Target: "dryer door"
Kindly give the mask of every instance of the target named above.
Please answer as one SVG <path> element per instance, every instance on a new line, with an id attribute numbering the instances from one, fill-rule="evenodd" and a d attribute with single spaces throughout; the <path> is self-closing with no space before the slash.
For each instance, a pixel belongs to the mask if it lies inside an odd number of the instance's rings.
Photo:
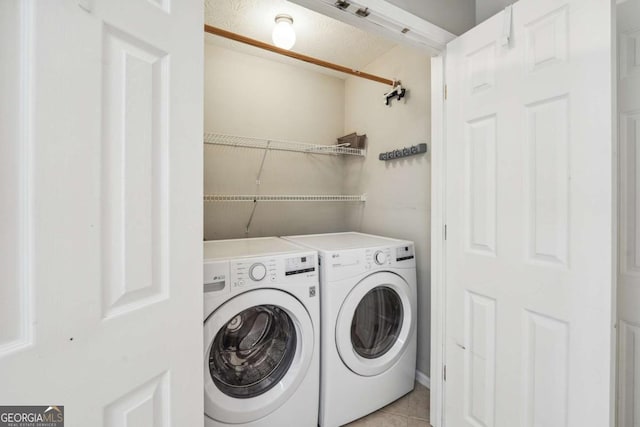
<path id="1" fill-rule="evenodd" d="M 411 289 L 405 280 L 395 274 L 388 272 L 379 272 L 368 276 L 359 282 L 347 296 L 339 313 L 336 325 L 336 345 L 341 358 L 347 367 L 359 375 L 370 376 L 381 374 L 392 366 L 402 355 L 414 327 L 415 309 Z"/>
<path id="2" fill-rule="evenodd" d="M 204 325 L 205 373 L 205 412 L 208 417 L 223 423 L 245 423 L 261 418 L 277 409 L 293 394 L 306 374 L 313 356 L 314 331 L 313 324 L 307 311 L 300 301 L 284 291 L 269 289 L 259 289 L 238 295 L 221 306 L 208 317 Z"/>

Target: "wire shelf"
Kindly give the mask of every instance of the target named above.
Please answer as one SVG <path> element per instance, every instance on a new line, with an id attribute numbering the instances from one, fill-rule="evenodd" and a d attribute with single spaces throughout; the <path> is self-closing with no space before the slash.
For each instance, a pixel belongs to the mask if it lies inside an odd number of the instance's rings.
<path id="1" fill-rule="evenodd" d="M 204 143 L 207 144 L 251 148 L 276 150 L 283 151 L 298 152 L 314 154 L 341 155 L 365 156 L 365 149 L 360 149 L 347 147 L 343 145 L 326 145 L 274 140 L 210 133 L 204 133 Z"/>
<path id="2" fill-rule="evenodd" d="M 366 195 L 204 195 L 204 202 L 289 202 L 366 202 Z"/>

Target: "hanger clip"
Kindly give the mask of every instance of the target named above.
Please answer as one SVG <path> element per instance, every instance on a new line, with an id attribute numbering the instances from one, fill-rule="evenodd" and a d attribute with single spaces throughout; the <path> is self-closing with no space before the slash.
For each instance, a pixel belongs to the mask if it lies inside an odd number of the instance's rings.
<path id="1" fill-rule="evenodd" d="M 391 105 L 390 101 L 395 98 L 399 101 L 404 97 L 406 93 L 406 89 L 402 87 L 400 80 L 396 81 L 394 79 L 392 90 L 384 94 L 385 102 L 386 107 Z"/>

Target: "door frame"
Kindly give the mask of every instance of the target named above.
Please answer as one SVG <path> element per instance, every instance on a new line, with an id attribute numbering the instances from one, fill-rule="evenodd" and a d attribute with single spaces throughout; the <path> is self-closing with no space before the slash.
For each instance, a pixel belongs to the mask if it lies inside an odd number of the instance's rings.
<path id="1" fill-rule="evenodd" d="M 430 422 L 432 426 L 439 427 L 443 425 L 444 406 L 445 354 L 446 287 L 445 274 L 446 261 L 445 257 L 446 223 L 445 201 L 446 187 L 446 157 L 445 145 L 446 113 L 445 109 L 446 89 L 445 72 L 446 50 L 438 56 L 432 57 L 431 62 L 431 184 L 431 319 L 430 414 Z"/>

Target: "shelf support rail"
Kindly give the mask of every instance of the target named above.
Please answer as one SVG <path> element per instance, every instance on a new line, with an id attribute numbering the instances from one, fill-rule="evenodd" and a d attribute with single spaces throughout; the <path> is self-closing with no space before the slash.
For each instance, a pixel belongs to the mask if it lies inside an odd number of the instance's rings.
<path id="1" fill-rule="evenodd" d="M 253 207 L 249 219 L 245 228 L 245 234 L 247 237 L 249 236 L 250 228 L 257 206 L 258 199 L 257 198 L 260 192 L 261 178 L 266 158 L 271 141 L 267 141 L 267 143 L 263 155 L 258 173 L 256 179 L 256 197 L 253 202 Z"/>
<path id="2" fill-rule="evenodd" d="M 204 144 L 237 147 L 273 150 L 313 154 L 334 155 L 342 155 L 365 156 L 365 150 L 358 148 L 351 148 L 348 143 L 329 145 L 304 143 L 300 142 L 282 141 L 271 139 L 262 139 L 258 138 L 211 133 L 204 133 Z"/>

